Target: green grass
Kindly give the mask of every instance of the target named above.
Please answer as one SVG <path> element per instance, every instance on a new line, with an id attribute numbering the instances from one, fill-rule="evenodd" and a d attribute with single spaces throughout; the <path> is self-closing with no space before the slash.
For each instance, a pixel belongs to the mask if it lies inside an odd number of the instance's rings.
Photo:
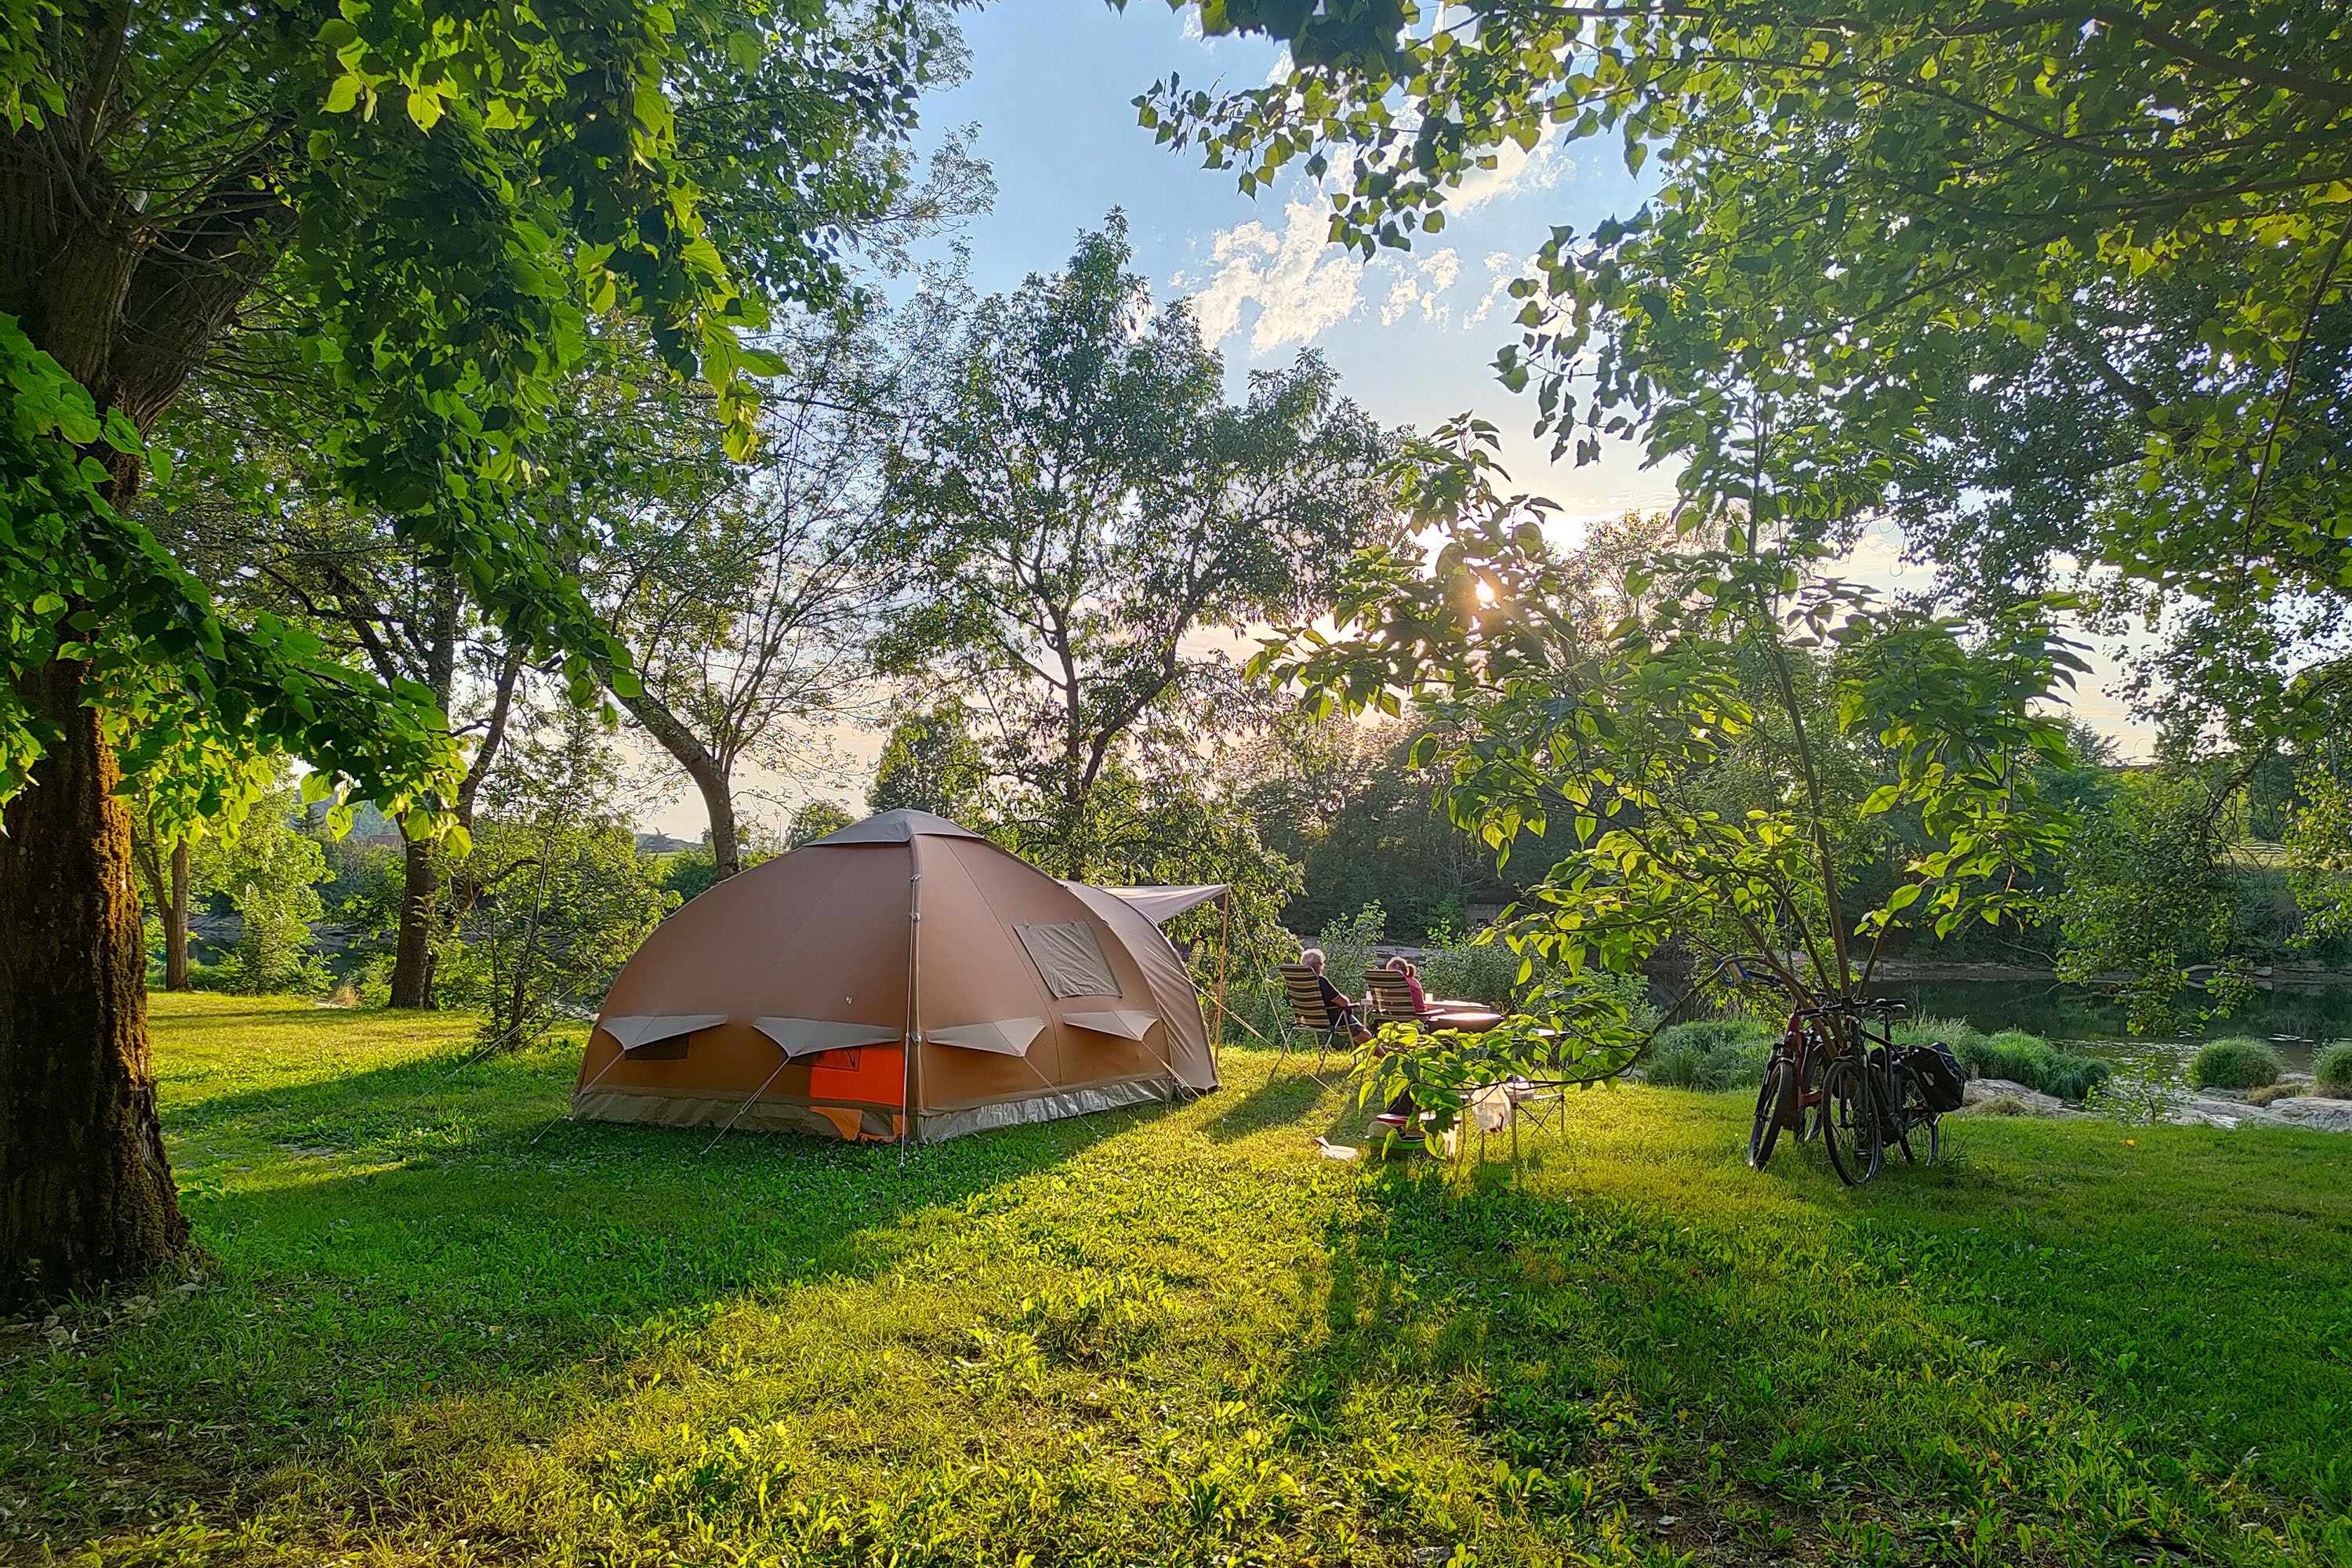
<path id="1" fill-rule="evenodd" d="M 708 1132 L 557 1125 L 573 1058 L 560 1047 L 448 1074 L 473 1024 L 199 996 L 156 1002 L 158 1062 L 171 1146 L 208 1261 L 192 1290 L 83 1305 L 42 1333 L 0 1332 L 0 1553 L 121 1563 L 1057 1564 L 1493 1563 L 2352 1563 L 2352 1143 L 2294 1130 L 2124 1129 L 2095 1119 L 1957 1121 L 1948 1163 L 1842 1192 L 1813 1148 L 1785 1148 L 1764 1175 L 1744 1169 L 1745 1098 L 1641 1087 L 1577 1098 L 1559 1129 L 1525 1138 L 1526 1167 L 1350 1166 L 1318 1157 L 1308 1133 L 1360 1127 L 1340 1099 L 1258 1053 L 1226 1052 L 1227 1089 L 1192 1104 L 971 1139 L 915 1153 L 738 1135 L 702 1157 Z"/>

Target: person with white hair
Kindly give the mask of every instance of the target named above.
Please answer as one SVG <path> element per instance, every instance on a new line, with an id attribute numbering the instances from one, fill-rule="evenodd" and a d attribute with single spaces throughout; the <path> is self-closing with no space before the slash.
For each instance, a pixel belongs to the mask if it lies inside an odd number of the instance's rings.
<path id="1" fill-rule="evenodd" d="M 1360 1045 L 1370 1037 L 1370 1032 L 1358 1019 L 1355 1003 L 1337 987 L 1326 973 L 1327 955 L 1319 948 L 1307 947 L 1302 951 L 1301 963 L 1312 972 L 1322 999 L 1335 1019 L 1348 1029 L 1355 1043 Z"/>

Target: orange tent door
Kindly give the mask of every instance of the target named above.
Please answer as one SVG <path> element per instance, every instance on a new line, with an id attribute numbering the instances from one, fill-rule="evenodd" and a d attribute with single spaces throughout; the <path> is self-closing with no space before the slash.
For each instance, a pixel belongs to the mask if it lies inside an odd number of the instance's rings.
<path id="1" fill-rule="evenodd" d="M 902 1108 L 905 1079 L 903 1047 L 876 1045 L 825 1050 L 811 1058 L 810 1099 Z"/>

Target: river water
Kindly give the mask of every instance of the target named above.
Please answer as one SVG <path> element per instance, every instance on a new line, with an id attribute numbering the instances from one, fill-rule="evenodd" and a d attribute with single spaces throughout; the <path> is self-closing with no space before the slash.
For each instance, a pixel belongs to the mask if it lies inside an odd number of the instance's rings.
<path id="1" fill-rule="evenodd" d="M 1987 1033 L 2015 1027 L 2099 1055 L 2130 1058 L 2167 1046 L 2185 1055 L 2201 1039 L 2242 1034 L 2270 1040 L 2287 1069 L 2307 1071 L 2318 1044 L 2352 1037 L 2352 985 L 2284 987 L 2257 993 L 2233 1014 L 2185 1040 L 2133 1040 L 2126 1029 L 2126 1010 L 2118 1003 L 2090 990 L 2050 980 L 1893 979 L 1873 985 L 1873 994 L 1898 997 L 1909 1003 L 1913 1016 L 1962 1019 Z M 2193 1017 L 2194 997 L 2183 1005 Z"/>

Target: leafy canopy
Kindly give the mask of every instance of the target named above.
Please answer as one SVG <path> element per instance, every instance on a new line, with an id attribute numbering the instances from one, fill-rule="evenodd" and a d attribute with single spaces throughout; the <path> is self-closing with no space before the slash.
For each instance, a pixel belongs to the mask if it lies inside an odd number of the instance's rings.
<path id="1" fill-rule="evenodd" d="M 0 53 L 0 113 L 22 181 L 0 226 L 0 502 L 11 522 L 0 542 L 1 632 L 12 677 L 57 658 L 91 663 L 98 703 L 143 740 L 124 759 L 136 773 L 175 746 L 188 762 L 287 749 L 318 761 L 320 787 L 361 791 L 425 828 L 446 809 L 458 760 L 428 694 L 341 667 L 304 634 L 267 615 L 232 625 L 119 506 L 138 478 L 142 433 L 226 340 L 273 332 L 331 380 L 334 402 L 310 436 L 355 503 L 390 516 L 422 550 L 457 563 L 470 594 L 516 637 L 562 660 L 580 689 L 610 657 L 572 580 L 515 497 L 544 478 L 537 450 L 556 387 L 582 354 L 589 316 L 617 311 L 639 322 L 666 371 L 708 384 L 736 456 L 750 450 L 756 377 L 778 366 L 747 340 L 779 302 L 836 306 L 850 297 L 841 250 L 845 226 L 906 189 L 915 97 L 952 43 L 913 2 L 495 5 L 367 0 L 277 6 L 93 8 L 36 0 L 9 6 Z M 41 720 L 0 698 L 0 795 L 15 790 L 51 739 Z M 113 304 L 78 279 L 110 267 L 128 279 Z M 179 809 L 202 812 L 200 781 Z"/>
<path id="2" fill-rule="evenodd" d="M 1658 174 L 1654 198 L 1587 233 L 1559 226 L 1516 289 L 1522 337 L 1498 362 L 1507 384 L 1535 388 L 1540 428 L 1589 461 L 1611 436 L 1638 437 L 1700 497 L 1734 496 L 1776 462 L 1827 483 L 1843 470 L 1832 447 L 1876 464 L 1859 491 L 1905 500 L 1908 524 L 1988 600 L 2039 591 L 2041 574 L 2077 555 L 2196 602 L 2175 676 L 2213 675 L 2254 653 L 2273 731 L 2318 734 L 2352 675 L 2332 641 L 2352 603 L 2352 488 L 2343 484 L 2347 241 L 2352 241 L 2352 40 L 2341 12 L 2295 0 L 2106 0 L 1635 5 L 1481 0 L 1450 6 L 1203 0 L 1208 32 L 1258 31 L 1288 41 L 1292 68 L 1262 86 L 1216 96 L 1169 80 L 1138 101 L 1144 123 L 1261 189 L 1289 166 L 1335 180 L 1331 237 L 1370 252 L 1442 230 L 1448 196 L 1468 174 L 1549 138 L 1618 138 L 1628 167 Z M 1755 427 L 1815 426 L 1786 458 L 1759 458 Z"/>

